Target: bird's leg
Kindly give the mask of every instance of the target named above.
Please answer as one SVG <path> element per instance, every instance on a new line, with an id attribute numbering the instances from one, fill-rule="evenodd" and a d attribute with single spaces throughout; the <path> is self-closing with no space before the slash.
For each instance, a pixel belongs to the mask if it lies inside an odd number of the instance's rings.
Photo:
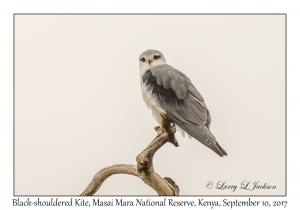
<path id="1" fill-rule="evenodd" d="M 162 132 L 163 133 L 167 131 L 170 127 L 170 122 L 166 115 L 162 113 L 160 113 L 162 120 L 161 118 L 160 124 L 160 128 Z"/>
<path id="2" fill-rule="evenodd" d="M 144 150 L 145 151 L 147 150 L 155 144 L 156 144 L 159 139 L 158 136 L 159 138 L 162 134 L 167 133 L 168 135 L 172 135 L 170 139 L 169 137 L 171 143 L 176 146 L 178 146 L 178 143 L 174 135 L 175 131 L 176 133 L 175 123 L 164 114 L 162 113 L 160 113 L 161 117 L 162 118 L 160 122 L 160 126 L 156 126 L 155 129 L 157 133 L 157 134 L 155 138 Z"/>
<path id="3" fill-rule="evenodd" d="M 162 113 L 160 113 L 160 114 L 162 118 L 161 123 L 160 121 L 160 125 L 161 127 L 162 133 L 167 133 L 167 134 L 172 136 L 169 138 L 169 142 L 171 142 L 175 147 L 179 146 L 174 134 L 175 134 L 176 131 L 175 124 L 171 119 L 167 117 L 168 116 Z"/>
<path id="4" fill-rule="evenodd" d="M 175 125 L 174 121 L 166 116 L 165 114 L 161 113 L 160 113 L 162 120 L 161 118 L 160 127 L 162 132 L 165 132 L 167 130 L 171 131 L 168 129 L 175 129 L 174 132 L 175 130 L 176 132 Z"/>

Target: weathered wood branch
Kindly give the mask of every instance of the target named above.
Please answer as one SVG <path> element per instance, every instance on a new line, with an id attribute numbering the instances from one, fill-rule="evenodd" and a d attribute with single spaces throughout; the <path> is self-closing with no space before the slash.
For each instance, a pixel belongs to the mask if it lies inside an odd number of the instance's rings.
<path id="1" fill-rule="evenodd" d="M 162 114 L 162 119 L 161 126 L 156 127 L 157 134 L 154 140 L 136 157 L 137 165 L 122 164 L 114 165 L 105 168 L 101 170 L 95 175 L 93 179 L 90 183 L 82 193 L 81 196 L 90 196 L 95 194 L 105 180 L 110 176 L 116 174 L 127 174 L 136 176 L 140 178 L 148 185 L 154 189 L 158 194 L 162 196 L 173 195 L 179 195 L 179 188 L 171 178 L 167 177 L 163 178 L 158 174 L 154 171 L 153 162 L 153 157 L 156 151 L 162 147 L 166 142 L 170 142 L 177 147 L 178 143 L 174 135 L 176 131 L 175 126 L 171 126 L 171 122 L 169 120 L 166 116 Z"/>

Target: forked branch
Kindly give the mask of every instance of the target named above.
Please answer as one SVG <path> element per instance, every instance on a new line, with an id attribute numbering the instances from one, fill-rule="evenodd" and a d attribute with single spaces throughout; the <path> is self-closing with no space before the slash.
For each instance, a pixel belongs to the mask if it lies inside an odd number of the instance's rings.
<path id="1" fill-rule="evenodd" d="M 171 195 L 169 196 L 179 195 L 179 188 L 171 178 L 167 177 L 163 178 L 158 174 L 154 171 L 153 164 L 153 157 L 156 151 L 160 148 L 167 142 L 171 143 L 177 147 L 179 142 L 175 139 L 175 135 L 176 130 L 174 124 L 172 127 L 170 120 L 165 115 L 161 114 L 162 118 L 161 127 L 156 127 L 157 134 L 154 140 L 136 157 L 137 165 L 123 164 L 113 165 L 105 168 L 101 170 L 95 175 L 93 179 L 90 183 L 82 193 L 81 196 L 90 196 L 95 194 L 105 180 L 110 176 L 116 174 L 128 174 L 136 176 L 140 178 L 148 185 L 154 189 L 159 195 L 164 196 Z"/>

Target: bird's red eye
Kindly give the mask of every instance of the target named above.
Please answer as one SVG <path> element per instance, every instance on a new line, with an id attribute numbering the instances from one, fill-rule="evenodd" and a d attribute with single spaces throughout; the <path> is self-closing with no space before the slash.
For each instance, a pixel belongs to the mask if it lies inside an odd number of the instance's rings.
<path id="1" fill-rule="evenodd" d="M 144 57 L 140 59 L 141 62 L 145 62 L 145 58 Z"/>
<path id="2" fill-rule="evenodd" d="M 162 56 L 158 55 L 154 55 L 153 59 L 154 58 L 156 60 L 157 60 Z"/>

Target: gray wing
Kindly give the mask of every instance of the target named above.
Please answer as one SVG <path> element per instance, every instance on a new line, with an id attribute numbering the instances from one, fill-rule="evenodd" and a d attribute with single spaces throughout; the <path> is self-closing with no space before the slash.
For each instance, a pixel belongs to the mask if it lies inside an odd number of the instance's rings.
<path id="1" fill-rule="evenodd" d="M 159 102 L 166 111 L 167 116 L 175 122 L 180 127 L 193 137 L 222 157 L 222 156 L 227 155 L 226 151 L 219 145 L 214 136 L 209 129 L 211 121 L 209 110 L 207 108 L 203 98 L 191 82 L 189 78 L 181 72 L 166 64 L 161 66 L 153 67 L 150 70 L 159 87 L 157 94 Z"/>

